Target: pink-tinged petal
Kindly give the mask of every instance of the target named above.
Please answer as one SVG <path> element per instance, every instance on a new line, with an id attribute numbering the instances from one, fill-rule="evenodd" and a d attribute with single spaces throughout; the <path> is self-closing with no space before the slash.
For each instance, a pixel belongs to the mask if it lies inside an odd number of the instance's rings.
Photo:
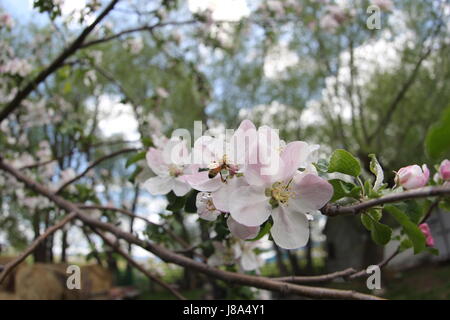
<path id="1" fill-rule="evenodd" d="M 208 167 L 212 162 L 217 161 L 223 158 L 224 148 L 224 143 L 222 139 L 215 138 L 210 136 L 203 136 L 195 141 L 193 150 L 194 156 L 194 163 L 202 166 L 203 167 Z"/>
<path id="2" fill-rule="evenodd" d="M 421 167 L 417 165 L 412 165 L 402 168 L 398 171 L 395 179 L 397 184 L 400 184 L 403 188 L 408 189 L 412 189 L 419 188 L 425 186 L 428 182 L 430 174 L 429 170 L 425 164 Z"/>
<path id="3" fill-rule="evenodd" d="M 281 170 L 282 162 L 278 154 L 274 154 L 270 157 L 267 157 L 265 161 L 260 161 L 261 159 L 259 152 L 262 149 L 254 146 L 250 153 L 250 158 L 252 162 L 244 167 L 242 171 L 246 180 L 249 185 L 264 187 L 271 186 L 277 179 Z M 253 159 L 257 159 L 258 160 L 254 163 Z"/>
<path id="4" fill-rule="evenodd" d="M 245 131 L 243 132 L 250 130 L 256 130 L 256 126 L 253 123 L 253 122 L 247 119 L 246 119 L 242 121 L 237 130 L 238 131 Z"/>
<path id="5" fill-rule="evenodd" d="M 260 188 L 248 186 L 244 186 L 236 189 L 232 194 L 232 201 L 229 206 L 231 216 L 239 223 L 248 226 L 259 226 L 267 220 L 270 215 L 271 209 L 268 198 L 264 195 L 264 188 Z"/>
<path id="6" fill-rule="evenodd" d="M 305 162 L 309 152 L 308 149 L 308 144 L 304 142 L 300 141 L 295 141 L 286 145 L 281 155 L 281 158 L 283 162 L 283 166 L 281 174 L 280 181 L 284 181 L 288 180 L 293 177 L 294 173 L 297 172 L 298 168 Z"/>
<path id="7" fill-rule="evenodd" d="M 270 231 L 273 239 L 278 246 L 285 249 L 294 249 L 302 247 L 307 244 L 309 237 L 309 223 L 306 215 L 300 212 L 293 212 L 287 207 L 280 206 L 272 211 L 273 225 Z"/>
<path id="8" fill-rule="evenodd" d="M 440 165 L 439 170 L 439 175 L 443 181 L 450 181 L 450 162 L 448 159 L 444 159 Z"/>
<path id="9" fill-rule="evenodd" d="M 244 240 L 248 239 L 252 239 L 256 237 L 259 233 L 260 227 L 258 226 L 249 227 L 241 224 L 236 221 L 230 216 L 227 220 L 227 225 L 232 235 L 236 237 Z"/>
<path id="10" fill-rule="evenodd" d="M 186 166 L 183 170 L 183 175 L 190 175 L 198 173 L 200 168 L 199 165 L 194 164 Z"/>
<path id="11" fill-rule="evenodd" d="M 406 183 L 413 175 L 413 167 L 415 166 L 410 166 L 402 168 L 397 172 L 396 179 L 396 183 L 402 185 Z"/>
<path id="12" fill-rule="evenodd" d="M 278 130 L 275 130 L 268 126 L 261 126 L 258 130 L 258 143 L 259 147 L 263 146 L 267 148 L 279 151 L 281 146 L 281 142 L 278 134 Z"/>
<path id="13" fill-rule="evenodd" d="M 188 150 L 186 141 L 182 140 L 178 140 L 172 139 L 167 142 L 162 151 L 163 161 L 167 164 L 183 165 L 186 164 L 191 163 L 190 155 Z"/>
<path id="14" fill-rule="evenodd" d="M 173 179 L 173 192 L 174 192 L 176 196 L 180 197 L 186 195 L 191 189 L 190 185 L 180 178 L 177 178 Z"/>
<path id="15" fill-rule="evenodd" d="M 212 199 L 214 204 L 217 209 L 223 212 L 229 212 L 229 205 L 233 200 L 231 197 L 232 192 L 239 187 L 247 185 L 245 179 L 241 177 L 233 177 L 232 179 L 227 179 L 226 183 L 222 183 L 219 189 L 211 193 Z"/>
<path id="16" fill-rule="evenodd" d="M 278 180 L 277 178 L 282 171 L 283 170 L 282 166 L 283 162 L 280 157 L 281 146 L 281 142 L 278 136 L 278 132 L 270 127 L 264 126 L 259 128 L 258 133 L 258 164 L 261 164 L 261 175 L 269 176 L 273 182 Z"/>
<path id="17" fill-rule="evenodd" d="M 248 184 L 254 186 L 266 187 L 271 185 L 275 179 L 275 178 L 269 175 L 262 175 L 261 173 L 264 167 L 263 165 L 257 164 L 253 164 L 251 165 L 247 165 L 243 170 L 244 176 Z"/>
<path id="18" fill-rule="evenodd" d="M 173 186 L 174 179 L 171 177 L 163 177 L 157 176 L 149 179 L 144 183 L 144 187 L 150 194 L 155 195 L 164 195 L 168 193 L 172 190 Z"/>
<path id="19" fill-rule="evenodd" d="M 193 189 L 200 191 L 209 191 L 207 192 L 215 191 L 221 187 L 222 183 L 221 179 L 219 175 L 211 179 L 208 175 L 208 171 L 203 171 L 190 175 L 185 175 L 183 176 L 183 180 L 187 182 Z"/>
<path id="20" fill-rule="evenodd" d="M 435 245 L 433 235 L 432 237 L 431 231 L 428 224 L 426 223 L 422 223 L 424 224 L 419 225 L 419 228 L 425 236 L 426 238 L 426 245 L 430 247 L 432 247 Z"/>
<path id="21" fill-rule="evenodd" d="M 246 164 L 250 163 L 250 153 L 251 151 L 257 143 L 258 139 L 258 136 L 256 128 L 252 122 L 248 120 L 243 120 L 240 125 L 233 135 L 230 139 L 227 154 L 232 163 L 242 166 Z M 253 161 L 254 164 L 257 161 Z"/>
<path id="22" fill-rule="evenodd" d="M 430 172 L 426 164 L 423 164 L 422 168 L 423 172 L 423 177 L 424 185 L 429 182 L 428 181 L 430 176 Z"/>
<path id="23" fill-rule="evenodd" d="M 292 183 L 293 190 L 295 194 L 294 198 L 290 199 L 287 206 L 292 206 L 293 209 L 301 212 L 306 213 L 318 210 L 323 207 L 326 203 L 330 201 L 333 194 L 333 188 L 330 183 L 324 179 L 314 174 L 306 173 L 299 173 L 294 176 Z"/>
<path id="24" fill-rule="evenodd" d="M 151 147 L 146 154 L 146 157 L 147 163 L 151 170 L 157 175 L 167 175 L 169 170 L 167 165 L 164 161 L 163 158 L 162 151 Z"/>

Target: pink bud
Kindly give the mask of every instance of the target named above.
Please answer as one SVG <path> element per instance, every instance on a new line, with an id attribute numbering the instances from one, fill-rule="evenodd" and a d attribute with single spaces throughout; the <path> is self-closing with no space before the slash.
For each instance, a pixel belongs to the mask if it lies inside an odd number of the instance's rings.
<path id="1" fill-rule="evenodd" d="M 441 178 L 445 181 L 450 181 L 450 161 L 447 159 L 443 161 L 442 162 L 439 169 L 439 174 Z"/>
<path id="2" fill-rule="evenodd" d="M 430 172 L 425 164 L 421 167 L 417 165 L 412 165 L 402 168 L 398 171 L 395 179 L 396 183 L 402 186 L 406 189 L 412 189 L 419 188 L 424 186 L 428 183 Z"/>
<path id="3" fill-rule="evenodd" d="M 426 245 L 430 247 L 432 247 L 435 245 L 433 235 L 432 237 L 431 231 L 427 223 L 422 223 L 424 224 L 419 225 L 419 228 L 425 236 L 426 238 Z"/>

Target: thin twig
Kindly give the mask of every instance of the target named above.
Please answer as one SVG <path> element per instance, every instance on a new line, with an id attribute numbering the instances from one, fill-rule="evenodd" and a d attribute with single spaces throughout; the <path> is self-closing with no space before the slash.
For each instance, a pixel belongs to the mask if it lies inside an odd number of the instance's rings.
<path id="1" fill-rule="evenodd" d="M 340 278 L 344 278 L 356 273 L 356 270 L 352 268 L 348 268 L 348 269 L 327 274 L 315 276 L 293 276 L 283 277 L 271 278 L 274 280 L 285 282 L 296 283 L 298 284 L 311 283 L 328 282 L 335 279 Z"/>
<path id="2" fill-rule="evenodd" d="M 63 191 L 66 187 L 78 180 L 84 176 L 92 169 L 102 162 L 109 159 L 125 153 L 133 152 L 139 150 L 135 148 L 127 148 L 125 149 L 119 150 L 110 154 L 104 156 L 97 159 L 90 165 L 81 173 L 80 174 L 64 183 L 62 186 L 57 189 L 56 194 L 58 194 Z"/>
<path id="3" fill-rule="evenodd" d="M 377 265 L 380 269 L 387 265 L 393 258 L 397 256 L 400 252 L 400 251 L 398 247 L 392 254 L 381 262 L 377 264 Z M 349 276 L 348 279 L 352 279 L 359 278 L 366 275 L 366 269 L 363 269 Z"/>

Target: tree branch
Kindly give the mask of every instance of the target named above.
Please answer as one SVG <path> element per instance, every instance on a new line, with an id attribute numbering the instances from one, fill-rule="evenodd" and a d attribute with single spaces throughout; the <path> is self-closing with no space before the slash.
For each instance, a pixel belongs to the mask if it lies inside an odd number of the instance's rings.
<path id="1" fill-rule="evenodd" d="M 359 213 L 369 208 L 389 203 L 399 202 L 400 201 L 413 199 L 431 197 L 447 195 L 450 195 L 450 185 L 448 186 L 433 186 L 417 189 L 396 193 L 389 194 L 385 196 L 379 198 L 373 199 L 353 205 L 345 206 L 340 206 L 331 204 L 327 204 L 326 206 L 321 209 L 322 214 L 331 217 L 343 215 L 354 215 Z"/>
<path id="2" fill-rule="evenodd" d="M 95 233 L 99 235 L 105 243 L 106 243 L 114 250 L 122 256 L 133 266 L 141 272 L 151 280 L 158 284 L 162 287 L 167 290 L 174 295 L 177 299 L 181 300 L 185 300 L 187 299 L 176 290 L 157 276 L 150 272 L 137 262 L 121 248 L 118 242 L 115 243 L 104 235 L 100 231 L 93 229 Z"/>
<path id="3" fill-rule="evenodd" d="M 126 209 L 110 206 L 93 205 L 77 204 L 80 209 L 87 210 L 91 210 L 112 211 L 119 212 L 128 216 L 135 219 L 139 219 L 150 225 L 151 225 L 163 228 L 166 233 L 175 241 L 181 245 L 185 249 L 184 251 L 192 250 L 192 246 L 179 236 L 175 233 L 169 228 L 164 225 L 159 224 L 155 223 L 144 217 L 137 215 Z M 193 252 L 196 256 L 206 262 L 206 257 L 199 253 L 195 251 Z"/>
<path id="4" fill-rule="evenodd" d="M 81 173 L 80 174 L 64 183 L 61 187 L 60 186 L 56 192 L 56 194 L 57 194 L 61 193 L 65 188 L 74 182 L 78 180 L 88 173 L 90 170 L 102 162 L 109 159 L 117 156 L 124 153 L 133 152 L 139 150 L 135 148 L 127 148 L 125 149 L 119 150 L 110 154 L 104 156 L 97 159 L 90 165 Z"/>
<path id="5" fill-rule="evenodd" d="M 328 282 L 337 278 L 344 278 L 356 273 L 356 270 L 352 268 L 349 268 L 344 270 L 331 273 L 317 276 L 293 276 L 283 277 L 271 278 L 274 280 L 299 284 L 310 283 Z"/>
<path id="6" fill-rule="evenodd" d="M 83 49 L 91 46 L 96 45 L 113 40 L 119 38 L 124 35 L 144 31 L 151 31 L 156 28 L 168 26 L 177 26 L 190 24 L 194 24 L 200 22 L 197 20 L 192 20 L 180 21 L 174 21 L 162 22 L 152 25 L 146 25 L 128 29 L 122 31 L 112 35 L 102 38 L 86 42 L 82 46 Z"/>

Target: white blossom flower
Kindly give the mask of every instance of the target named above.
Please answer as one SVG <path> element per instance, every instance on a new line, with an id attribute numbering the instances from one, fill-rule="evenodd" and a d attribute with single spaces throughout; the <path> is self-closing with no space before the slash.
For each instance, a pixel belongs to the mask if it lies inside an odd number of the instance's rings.
<path id="1" fill-rule="evenodd" d="M 163 195 L 173 191 L 178 196 L 183 196 L 190 190 L 190 186 L 185 180 L 185 175 L 193 174 L 197 167 L 196 166 L 188 165 L 190 156 L 185 142 L 177 140 L 170 140 L 163 149 L 150 148 L 146 155 L 147 163 L 150 168 L 156 175 L 145 182 L 144 185 L 148 192 L 154 195 Z"/>
<path id="2" fill-rule="evenodd" d="M 270 232 L 276 244 L 286 249 L 299 248 L 307 243 L 309 236 L 309 224 L 307 214 L 315 211 L 321 208 L 330 200 L 333 193 L 333 187 L 325 180 L 319 177 L 314 171 L 308 170 L 301 172 L 297 168 L 309 168 L 308 160 L 311 148 L 304 142 L 297 141 L 289 143 L 280 153 L 278 169 L 275 174 L 264 174 L 262 169 L 270 164 L 257 163 L 246 166 L 243 172 L 248 185 L 236 188 L 230 195 L 230 214 L 238 223 L 248 226 L 260 226 L 271 216 L 273 220 L 273 225 Z M 267 148 L 265 140 L 261 140 L 253 152 L 260 152 L 257 150 Z"/>

